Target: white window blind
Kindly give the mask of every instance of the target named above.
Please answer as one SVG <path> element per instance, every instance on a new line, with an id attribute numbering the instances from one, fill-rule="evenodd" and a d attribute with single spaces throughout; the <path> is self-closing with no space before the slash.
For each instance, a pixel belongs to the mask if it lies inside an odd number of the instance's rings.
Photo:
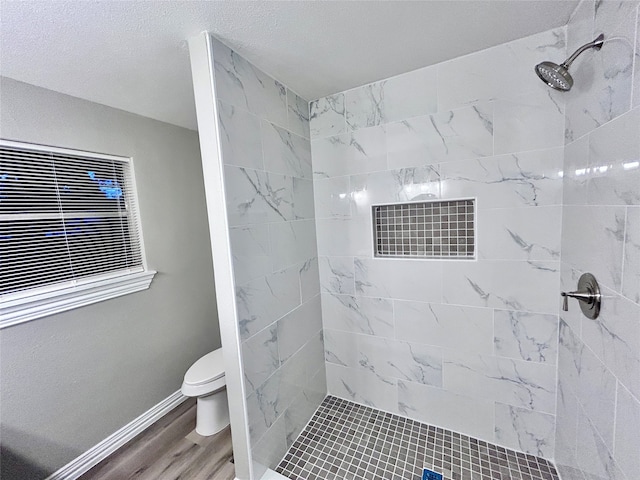
<path id="1" fill-rule="evenodd" d="M 65 288 L 115 276 L 144 271 L 140 225 L 136 207 L 131 160 L 126 158 L 1 141 L 0 146 L 0 301 L 54 287 Z"/>

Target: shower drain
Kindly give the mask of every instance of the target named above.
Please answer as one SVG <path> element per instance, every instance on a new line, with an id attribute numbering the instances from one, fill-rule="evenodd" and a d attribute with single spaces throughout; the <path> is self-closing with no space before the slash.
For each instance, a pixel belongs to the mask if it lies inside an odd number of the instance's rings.
<path id="1" fill-rule="evenodd" d="M 425 468 L 424 470 L 423 468 L 422 480 L 441 480 L 443 479 L 443 475 Z"/>

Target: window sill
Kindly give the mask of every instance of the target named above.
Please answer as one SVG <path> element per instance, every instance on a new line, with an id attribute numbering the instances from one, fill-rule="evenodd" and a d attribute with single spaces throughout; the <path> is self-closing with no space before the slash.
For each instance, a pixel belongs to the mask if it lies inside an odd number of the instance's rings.
<path id="1" fill-rule="evenodd" d="M 0 300 L 0 329 L 48 316 L 113 298 L 147 289 L 154 277 L 156 271 L 143 271 L 111 277 L 71 286 L 60 287 L 14 298 Z"/>

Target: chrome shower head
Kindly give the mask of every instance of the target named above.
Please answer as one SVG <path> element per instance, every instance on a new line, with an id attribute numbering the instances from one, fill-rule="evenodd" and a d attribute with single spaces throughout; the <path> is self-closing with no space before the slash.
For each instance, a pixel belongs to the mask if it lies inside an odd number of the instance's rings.
<path id="1" fill-rule="evenodd" d="M 545 61 L 535 66 L 535 71 L 539 78 L 549 86 L 557 90 L 566 91 L 570 90 L 573 85 L 573 79 L 568 70 L 573 61 L 584 51 L 591 48 L 600 50 L 604 42 L 604 35 L 600 34 L 594 41 L 582 46 L 577 50 L 566 60 L 562 64 L 558 65 L 552 62 Z"/>
<path id="2" fill-rule="evenodd" d="M 552 62 L 545 61 L 539 64 L 535 67 L 535 70 L 540 79 L 545 82 L 549 86 L 558 90 L 566 91 L 570 90 L 573 85 L 573 77 L 568 73 L 568 68 L 563 65 L 558 65 Z"/>

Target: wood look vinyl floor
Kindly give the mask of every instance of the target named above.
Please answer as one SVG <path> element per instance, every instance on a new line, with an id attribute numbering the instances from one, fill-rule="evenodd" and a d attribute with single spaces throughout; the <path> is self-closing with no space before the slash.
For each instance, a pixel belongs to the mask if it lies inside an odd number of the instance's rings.
<path id="1" fill-rule="evenodd" d="M 217 434 L 209 437 L 200 436 L 195 431 L 196 401 L 190 398 L 125 445 L 80 477 L 81 480 L 234 480 L 234 466 L 231 462 L 232 454 L 231 433 L 229 427 Z"/>

